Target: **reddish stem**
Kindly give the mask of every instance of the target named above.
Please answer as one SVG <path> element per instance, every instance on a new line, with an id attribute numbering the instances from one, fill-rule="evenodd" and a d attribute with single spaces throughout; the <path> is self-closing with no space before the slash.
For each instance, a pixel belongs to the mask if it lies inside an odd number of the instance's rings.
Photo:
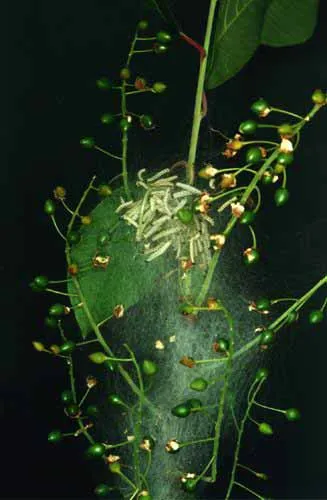
<path id="1" fill-rule="evenodd" d="M 180 32 L 180 37 L 184 40 L 190 45 L 197 49 L 199 53 L 200 57 L 200 64 L 206 56 L 206 52 L 204 48 L 198 43 L 183 32 Z M 205 92 L 203 92 L 202 97 L 202 117 L 206 116 L 207 112 L 207 100 Z"/>

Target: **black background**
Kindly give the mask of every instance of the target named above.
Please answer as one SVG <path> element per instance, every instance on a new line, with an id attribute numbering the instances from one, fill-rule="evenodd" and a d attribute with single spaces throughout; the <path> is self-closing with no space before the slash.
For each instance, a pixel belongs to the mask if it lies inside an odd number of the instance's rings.
<path id="1" fill-rule="evenodd" d="M 42 323 L 50 299 L 31 293 L 27 285 L 34 275 L 43 273 L 62 278 L 65 263 L 61 245 L 42 210 L 43 203 L 57 184 L 64 185 L 75 203 L 91 175 L 98 173 L 100 181 L 108 179 L 118 172 L 115 163 L 97 153 L 84 152 L 78 144 L 82 135 L 95 135 L 99 144 L 106 145 L 106 132 L 99 124 L 99 116 L 116 105 L 114 97 L 101 94 L 95 87 L 95 80 L 104 74 L 115 80 L 125 59 L 131 34 L 142 12 L 138 2 L 80 1 L 13 1 L 1 3 L 2 69 L 2 124 L 1 187 L 2 257 L 0 266 L 3 285 L 1 327 L 2 343 L 1 412 L 2 496 L 16 498 L 90 498 L 94 485 L 89 464 L 82 457 L 82 446 L 76 441 L 52 448 L 47 442 L 47 433 L 63 419 L 58 395 L 66 386 L 65 372 L 46 356 L 32 351 L 31 340 L 47 338 Z M 268 495 L 277 498 L 327 498 L 325 450 L 327 446 L 326 413 L 327 409 L 325 355 L 327 345 L 325 325 L 309 328 L 306 317 L 289 333 L 288 342 L 281 342 L 282 354 L 272 358 L 277 367 L 272 373 L 271 398 L 278 405 L 298 406 L 304 415 L 300 424 L 281 425 L 273 440 L 264 443 L 262 452 L 256 455 L 258 468 L 272 474 L 272 484 L 267 487 Z M 289 175 L 290 203 L 282 209 L 277 209 L 267 200 L 265 215 L 259 221 L 264 251 L 264 274 L 254 277 L 259 288 L 272 296 L 301 295 L 326 272 L 326 218 L 325 203 L 327 183 L 325 152 L 326 109 L 305 129 L 298 157 Z M 209 95 L 209 117 L 211 125 L 231 134 L 239 122 L 249 116 L 249 104 L 261 95 L 277 106 L 304 113 L 309 109 L 311 92 L 315 88 L 326 88 L 327 9 L 325 4 L 320 10 L 319 23 L 313 38 L 304 45 L 280 50 L 263 47 L 237 76 Z M 180 41 L 176 41 L 168 55 L 141 57 L 135 74 L 143 72 L 148 79 L 168 82 L 168 91 L 163 95 L 146 97 L 134 105 L 152 113 L 159 125 L 154 131 L 131 140 L 135 151 L 135 169 L 141 164 L 156 167 L 163 161 L 185 156 L 191 118 L 198 61 L 197 52 Z M 175 13 L 185 32 L 197 39 L 202 40 L 208 1 L 191 6 L 188 1 L 177 1 Z M 203 143 L 211 155 L 223 146 L 204 126 Z M 154 15 L 151 19 L 153 30 L 166 26 Z M 322 294 L 314 302 L 318 308 L 324 298 Z"/>

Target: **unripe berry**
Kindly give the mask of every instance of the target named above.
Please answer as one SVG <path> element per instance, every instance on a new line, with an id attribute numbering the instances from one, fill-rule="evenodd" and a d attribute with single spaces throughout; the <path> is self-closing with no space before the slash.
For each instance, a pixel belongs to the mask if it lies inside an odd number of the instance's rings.
<path id="1" fill-rule="evenodd" d="M 180 404 L 172 408 L 171 413 L 175 416 L 180 418 L 184 418 L 188 416 L 190 413 L 190 408 L 188 405 L 184 404 Z"/>
<path id="2" fill-rule="evenodd" d="M 292 152 L 284 153 L 286 152 L 281 152 L 277 157 L 277 163 L 285 166 L 289 165 L 293 162 L 294 158 L 294 156 Z"/>
<path id="3" fill-rule="evenodd" d="M 247 210 L 245 210 L 239 219 L 239 222 L 242 224 L 249 225 L 247 224 L 252 224 L 255 218 L 256 214 L 255 212 Z"/>
<path id="4" fill-rule="evenodd" d="M 153 49 L 156 54 L 162 54 L 166 52 L 167 52 L 168 48 L 166 45 L 160 43 L 156 43 L 153 45 Z"/>
<path id="5" fill-rule="evenodd" d="M 253 120 L 249 120 L 242 122 L 239 127 L 239 132 L 244 135 L 247 135 L 254 134 L 257 128 L 257 123 Z"/>
<path id="6" fill-rule="evenodd" d="M 105 452 L 105 447 L 103 444 L 99 443 L 94 443 L 87 449 L 86 453 L 88 457 L 95 458 L 101 457 Z"/>
<path id="7" fill-rule="evenodd" d="M 55 443 L 61 441 L 63 436 L 60 430 L 52 430 L 48 435 L 48 442 L 53 443 Z"/>
<path id="8" fill-rule="evenodd" d="M 252 164 L 254 164 L 260 162 L 262 159 L 263 158 L 261 149 L 258 147 L 252 147 L 247 151 L 246 156 L 246 162 Z"/>
<path id="9" fill-rule="evenodd" d="M 190 388 L 193 390 L 197 391 L 202 392 L 206 390 L 208 386 L 208 383 L 204 378 L 200 377 L 198 378 L 193 379 L 190 385 Z"/>
<path id="10" fill-rule="evenodd" d="M 61 401 L 66 404 L 69 403 L 71 403 L 73 400 L 73 395 L 71 391 L 72 390 L 66 390 L 61 393 Z"/>
<path id="11" fill-rule="evenodd" d="M 84 137 L 80 139 L 80 143 L 82 147 L 84 147 L 86 149 L 92 149 L 94 147 L 95 143 L 95 141 L 93 137 Z"/>
<path id="12" fill-rule="evenodd" d="M 273 434 L 273 430 L 271 426 L 268 423 L 264 422 L 260 424 L 258 428 L 259 428 L 259 430 L 262 434 L 269 435 L 269 436 Z"/>
<path id="13" fill-rule="evenodd" d="M 112 190 L 110 186 L 105 184 L 100 184 L 98 187 L 98 192 L 101 197 L 106 197 L 112 194 Z"/>
<path id="14" fill-rule="evenodd" d="M 261 368 L 257 371 L 256 375 L 256 379 L 259 380 L 261 380 L 267 378 L 267 377 L 269 373 L 267 369 L 265 368 Z"/>
<path id="15" fill-rule="evenodd" d="M 269 108 L 268 102 L 261 98 L 253 103 L 251 107 L 251 110 L 256 114 L 260 116 Z"/>
<path id="16" fill-rule="evenodd" d="M 149 115 L 141 115 L 139 119 L 141 127 L 145 129 L 149 129 L 153 128 L 153 118 Z"/>
<path id="17" fill-rule="evenodd" d="M 120 78 L 125 81 L 129 79 L 131 75 L 131 73 L 129 69 L 130 68 L 123 68 L 120 72 Z"/>
<path id="18" fill-rule="evenodd" d="M 109 113 L 106 113 L 102 115 L 100 119 L 103 124 L 108 125 L 112 124 L 115 120 L 115 116 L 113 114 Z"/>
<path id="19" fill-rule="evenodd" d="M 68 340 L 70 341 L 67 341 L 59 347 L 60 349 L 60 353 L 63 354 L 69 354 L 74 351 L 75 347 L 76 349 L 76 344 L 74 341 Z"/>
<path id="20" fill-rule="evenodd" d="M 176 214 L 178 219 L 184 224 L 188 224 L 192 222 L 193 218 L 193 214 L 192 210 L 185 208 L 181 208 Z"/>
<path id="21" fill-rule="evenodd" d="M 295 421 L 300 419 L 301 417 L 301 415 L 298 409 L 294 408 L 290 408 L 286 410 L 285 415 L 287 419 L 287 420 L 291 421 Z"/>
<path id="22" fill-rule="evenodd" d="M 265 346 L 269 345 L 273 343 L 275 339 L 275 333 L 274 331 L 270 329 L 267 329 L 263 331 L 260 336 L 260 344 L 261 346 Z"/>
<path id="23" fill-rule="evenodd" d="M 72 231 L 68 233 L 67 238 L 69 243 L 71 244 L 75 244 L 79 243 L 79 242 L 81 238 L 80 234 L 76 231 Z"/>
<path id="24" fill-rule="evenodd" d="M 112 88 L 112 84 L 111 83 L 107 77 L 102 77 L 96 81 L 96 86 L 101 90 L 109 90 Z"/>
<path id="25" fill-rule="evenodd" d="M 256 309 L 259 311 L 264 311 L 269 310 L 271 303 L 269 299 L 264 297 L 260 298 L 255 302 Z"/>
<path id="26" fill-rule="evenodd" d="M 120 128 L 122 132 L 127 132 L 131 126 L 131 122 L 126 118 L 122 118 L 120 121 Z"/>
<path id="27" fill-rule="evenodd" d="M 158 42 L 163 44 L 168 43 L 171 41 L 171 36 L 168 32 L 164 31 L 160 31 L 156 34 L 156 38 Z"/>
<path id="28" fill-rule="evenodd" d="M 137 28 L 141 31 L 143 31 L 147 29 L 148 27 L 148 21 L 146 20 L 140 20 L 137 26 Z"/>
<path id="29" fill-rule="evenodd" d="M 317 89 L 313 92 L 312 97 L 312 101 L 316 104 L 321 105 L 326 104 L 326 95 L 321 89 Z"/>
<path id="30" fill-rule="evenodd" d="M 48 310 L 50 316 L 58 317 L 62 316 L 66 314 L 66 309 L 64 305 L 58 303 L 53 305 L 49 308 L 49 312 Z"/>
<path id="31" fill-rule="evenodd" d="M 102 352 L 97 352 L 93 353 L 88 356 L 91 361 L 96 364 L 100 364 L 104 363 L 107 359 L 107 356 Z"/>
<path id="32" fill-rule="evenodd" d="M 49 199 L 45 201 L 44 206 L 44 211 L 47 215 L 51 216 L 54 215 L 56 208 L 54 201 L 50 199 Z"/>
<path id="33" fill-rule="evenodd" d="M 157 373 L 158 369 L 158 367 L 156 363 L 152 361 L 148 360 L 144 360 L 142 364 L 142 370 L 146 375 L 151 376 Z"/>
<path id="34" fill-rule="evenodd" d="M 99 485 L 98 484 L 94 490 L 94 494 L 99 497 L 105 497 L 111 492 L 111 488 L 105 484 L 101 483 Z"/>
<path id="35" fill-rule="evenodd" d="M 257 249 L 253 248 L 249 248 L 243 252 L 243 258 L 245 265 L 250 266 L 258 262 L 260 257 L 260 255 Z"/>
<path id="36" fill-rule="evenodd" d="M 316 324 L 321 322 L 324 318 L 324 313 L 320 310 L 314 310 L 310 312 L 309 318 L 309 322 L 312 324 Z"/>
<path id="37" fill-rule="evenodd" d="M 278 188 L 275 193 L 274 197 L 275 203 L 277 207 L 282 206 L 288 201 L 289 197 L 289 192 L 287 188 Z"/>
<path id="38" fill-rule="evenodd" d="M 162 93 L 166 90 L 167 86 L 165 83 L 161 82 L 155 82 L 152 87 L 153 90 L 157 93 Z"/>
<path id="39" fill-rule="evenodd" d="M 185 401 L 185 405 L 187 405 L 190 409 L 192 412 L 192 409 L 198 409 L 202 407 L 202 401 L 196 398 L 192 398 Z"/>
<path id="40" fill-rule="evenodd" d="M 39 275 L 41 276 L 37 276 L 34 278 L 34 282 L 37 287 L 42 290 L 46 289 L 48 285 L 49 281 L 47 277 L 43 275 Z"/>

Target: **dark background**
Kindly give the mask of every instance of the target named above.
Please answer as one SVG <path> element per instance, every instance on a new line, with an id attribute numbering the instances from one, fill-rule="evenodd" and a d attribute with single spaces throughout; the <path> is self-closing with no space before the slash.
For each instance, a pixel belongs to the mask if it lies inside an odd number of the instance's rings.
<path id="1" fill-rule="evenodd" d="M 54 427 L 58 427 L 63 418 L 59 395 L 66 386 L 66 373 L 46 356 L 32 351 L 31 340 L 51 338 L 42 325 L 50 299 L 30 293 L 28 282 L 37 274 L 43 273 L 62 278 L 65 264 L 62 246 L 42 210 L 43 204 L 57 184 L 65 185 L 73 204 L 93 174 L 97 173 L 100 180 L 107 180 L 117 173 L 117 165 L 99 154 L 80 150 L 79 137 L 95 134 L 100 145 L 111 144 L 113 150 L 118 143 L 99 123 L 99 116 L 118 104 L 111 94 L 105 96 L 95 88 L 95 80 L 104 74 L 113 79 L 117 78 L 126 56 L 131 35 L 142 11 L 138 2 L 80 1 L 32 1 L 2 1 L 1 23 L 2 49 L 2 155 L 1 159 L 2 243 L 1 273 L 3 282 L 1 344 L 3 372 L 1 379 L 1 415 L 3 420 L 1 441 L 2 469 L 1 493 L 3 498 L 90 498 L 94 485 L 89 464 L 82 457 L 83 446 L 77 440 L 54 448 L 47 443 L 47 433 Z M 281 407 L 298 406 L 304 415 L 300 424 L 281 425 L 272 440 L 264 440 L 263 449 L 254 454 L 252 442 L 248 442 L 248 454 L 260 469 L 272 475 L 272 483 L 265 486 L 268 496 L 279 498 L 327 498 L 325 450 L 327 446 L 326 413 L 327 406 L 325 353 L 327 345 L 325 324 L 314 328 L 309 326 L 304 316 L 299 325 L 288 331 L 280 345 L 282 350 L 273 360 L 270 400 Z M 264 273 L 251 276 L 258 288 L 273 297 L 302 294 L 326 273 L 326 217 L 325 204 L 327 181 L 325 153 L 326 109 L 304 131 L 298 155 L 289 175 L 290 203 L 282 209 L 277 209 L 267 200 L 265 214 L 258 222 L 263 249 Z M 248 65 L 233 79 L 209 95 L 209 119 L 212 126 L 232 135 L 240 121 L 248 117 L 250 102 L 261 96 L 277 106 L 303 113 L 310 108 L 310 96 L 314 88 L 326 88 L 327 9 L 325 4 L 320 10 L 319 23 L 313 38 L 304 45 L 280 50 L 262 47 Z M 163 96 L 136 96 L 135 107 L 153 114 L 159 126 L 154 131 L 133 137 L 135 170 L 140 166 L 158 167 L 160 162 L 185 156 L 193 109 L 193 99 L 198 63 L 197 52 L 180 41 L 176 41 L 167 55 L 141 57 L 135 66 L 135 74 L 143 74 L 150 79 L 168 82 L 168 90 Z M 208 1 L 190 7 L 188 0 L 177 1 L 175 13 L 185 32 L 197 39 L 202 40 Z M 218 137 L 208 134 L 208 121 L 204 126 L 202 139 L 209 156 L 218 162 L 222 144 Z M 150 17 L 154 32 L 159 28 L 168 28 L 155 16 Z M 325 295 L 313 298 L 313 304 L 319 308 Z"/>

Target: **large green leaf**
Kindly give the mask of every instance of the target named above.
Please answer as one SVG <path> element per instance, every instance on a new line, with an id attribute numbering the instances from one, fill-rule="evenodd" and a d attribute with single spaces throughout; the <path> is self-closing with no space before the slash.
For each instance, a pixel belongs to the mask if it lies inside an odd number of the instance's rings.
<path id="1" fill-rule="evenodd" d="M 146 262 L 140 251 L 140 246 L 135 243 L 135 231 L 122 220 L 112 234 L 111 240 L 106 249 L 101 251 L 97 240 L 100 233 L 108 233 L 120 219 L 115 211 L 120 202 L 121 188 L 110 197 L 101 202 L 92 212 L 92 225 L 82 228 L 82 239 L 72 250 L 72 260 L 78 264 L 81 268 L 86 265 L 90 265 L 96 253 L 110 255 L 111 259 L 106 269 L 93 267 L 88 271 L 80 273 L 79 278 L 81 289 L 94 319 L 98 323 L 111 316 L 115 306 L 121 304 L 126 309 L 136 303 L 143 297 L 150 293 L 152 288 L 156 285 L 156 279 L 160 273 L 164 271 L 164 259 L 159 258 L 150 263 Z M 91 329 L 89 322 L 82 308 L 75 308 L 75 315 L 84 338 Z M 71 283 L 68 287 L 69 293 L 76 293 L 75 286 Z M 74 297 L 73 305 L 78 303 L 78 299 Z"/>
<path id="2" fill-rule="evenodd" d="M 311 37 L 314 31 L 317 20 L 319 0 L 273 0 L 266 12 L 261 39 L 262 43 L 275 47 L 288 46 L 303 43 Z"/>
<path id="3" fill-rule="evenodd" d="M 214 31 L 211 42 L 206 77 L 206 88 L 212 89 L 220 85 L 235 75 L 251 58 L 261 43 L 277 47 L 293 45 L 305 42 L 312 34 L 316 24 L 319 0 L 222 0 L 219 5 Z"/>
<path id="4" fill-rule="evenodd" d="M 270 0 L 222 0 L 219 9 L 216 24 L 209 55 L 206 79 L 206 88 L 211 89 L 217 87 L 236 74 L 247 62 L 253 55 L 260 43 L 261 39 L 261 34 L 265 13 Z"/>

